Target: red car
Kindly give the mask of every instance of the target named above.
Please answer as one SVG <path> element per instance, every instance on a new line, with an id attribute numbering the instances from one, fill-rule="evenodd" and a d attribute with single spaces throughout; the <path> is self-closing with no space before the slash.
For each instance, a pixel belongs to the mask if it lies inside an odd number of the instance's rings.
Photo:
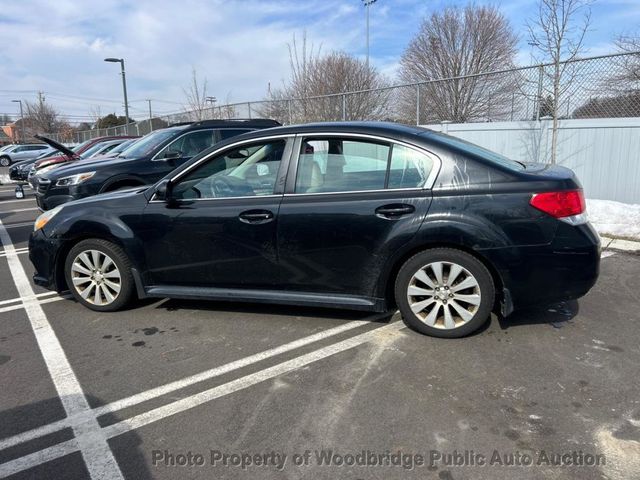
<path id="1" fill-rule="evenodd" d="M 93 138 L 82 143 L 71 149 L 53 140 L 43 136 L 36 135 L 34 136 L 61 152 L 60 155 L 44 158 L 35 162 L 34 166 L 36 171 L 47 166 L 78 160 L 82 158 L 82 154 L 86 152 L 99 143 L 115 140 L 120 140 L 124 141 L 128 139 L 140 138 L 136 136 L 103 136 Z"/>

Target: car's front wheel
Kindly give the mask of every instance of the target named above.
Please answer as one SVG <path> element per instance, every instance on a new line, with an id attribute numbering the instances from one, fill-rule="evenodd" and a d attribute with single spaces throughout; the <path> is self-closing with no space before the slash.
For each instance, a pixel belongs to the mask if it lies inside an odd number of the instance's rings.
<path id="1" fill-rule="evenodd" d="M 490 272 L 478 259 L 463 251 L 447 248 L 435 248 L 418 253 L 405 262 L 398 273 L 395 286 L 395 298 L 404 321 L 409 327 L 421 333 L 437 337 L 456 338 L 470 334 L 484 324 L 489 316 L 495 300 L 495 288 Z"/>
<path id="2" fill-rule="evenodd" d="M 89 239 L 80 242 L 69 251 L 65 263 L 65 276 L 69 289 L 77 301 L 90 309 L 98 311 L 115 311 L 124 307 L 132 298 L 134 291 L 134 283 L 129 259 L 119 246 L 105 240 Z"/>
<path id="3" fill-rule="evenodd" d="M 2 156 L 1 158 L 0 156 L 0 166 L 5 167 L 7 167 L 11 165 L 11 163 L 12 163 L 10 158 L 6 156 Z"/>

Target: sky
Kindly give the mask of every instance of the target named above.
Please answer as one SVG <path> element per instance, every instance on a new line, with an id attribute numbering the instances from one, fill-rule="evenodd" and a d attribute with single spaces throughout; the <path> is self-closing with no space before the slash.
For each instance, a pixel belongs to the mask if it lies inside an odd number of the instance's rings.
<path id="1" fill-rule="evenodd" d="M 151 99 L 154 115 L 180 111 L 185 101 L 184 89 L 188 87 L 193 69 L 208 82 L 208 93 L 223 101 L 238 102 L 265 98 L 269 84 L 278 87 L 289 74 L 288 44 L 295 35 L 300 41 L 305 31 L 309 43 L 326 52 L 336 49 L 366 58 L 365 9 L 361 0 L 71 0 L 0 0 L 0 114 L 16 115 L 19 107 L 14 99 L 35 100 L 37 91 L 44 91 L 45 99 L 74 122 L 90 120 L 90 109 L 98 107 L 103 115 L 112 112 L 123 115 L 122 88 L 118 64 L 103 62 L 104 57 L 124 57 L 131 117 L 141 119 L 147 117 L 147 99 Z M 468 0 L 378 0 L 370 9 L 370 62 L 391 79 L 396 74 L 400 57 L 424 17 L 449 5 L 465 6 Z M 640 32 L 640 0 L 595 0 L 592 9 L 592 23 L 586 39 L 586 55 L 596 55 L 614 52 L 613 41 L 618 34 Z M 520 37 L 519 64 L 530 64 L 531 48 L 527 43 L 526 23 L 536 12 L 536 0 L 510 0 L 492 1 L 476 0 L 476 4 L 498 5 Z"/>

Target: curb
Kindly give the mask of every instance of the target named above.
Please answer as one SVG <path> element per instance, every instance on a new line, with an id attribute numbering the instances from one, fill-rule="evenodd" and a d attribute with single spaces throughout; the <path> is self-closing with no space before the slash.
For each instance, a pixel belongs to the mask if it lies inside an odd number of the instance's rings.
<path id="1" fill-rule="evenodd" d="M 603 246 L 602 250 L 614 250 L 627 252 L 640 253 L 640 241 L 634 241 L 623 239 L 613 238 L 601 235 Z"/>

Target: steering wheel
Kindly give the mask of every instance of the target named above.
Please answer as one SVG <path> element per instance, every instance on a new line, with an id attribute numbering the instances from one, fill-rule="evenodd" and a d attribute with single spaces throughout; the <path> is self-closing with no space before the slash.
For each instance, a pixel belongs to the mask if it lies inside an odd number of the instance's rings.
<path id="1" fill-rule="evenodd" d="M 211 183 L 212 189 L 216 197 L 233 196 L 235 188 L 234 189 L 234 184 L 230 181 L 228 177 L 224 176 L 216 176 L 212 178 Z"/>

